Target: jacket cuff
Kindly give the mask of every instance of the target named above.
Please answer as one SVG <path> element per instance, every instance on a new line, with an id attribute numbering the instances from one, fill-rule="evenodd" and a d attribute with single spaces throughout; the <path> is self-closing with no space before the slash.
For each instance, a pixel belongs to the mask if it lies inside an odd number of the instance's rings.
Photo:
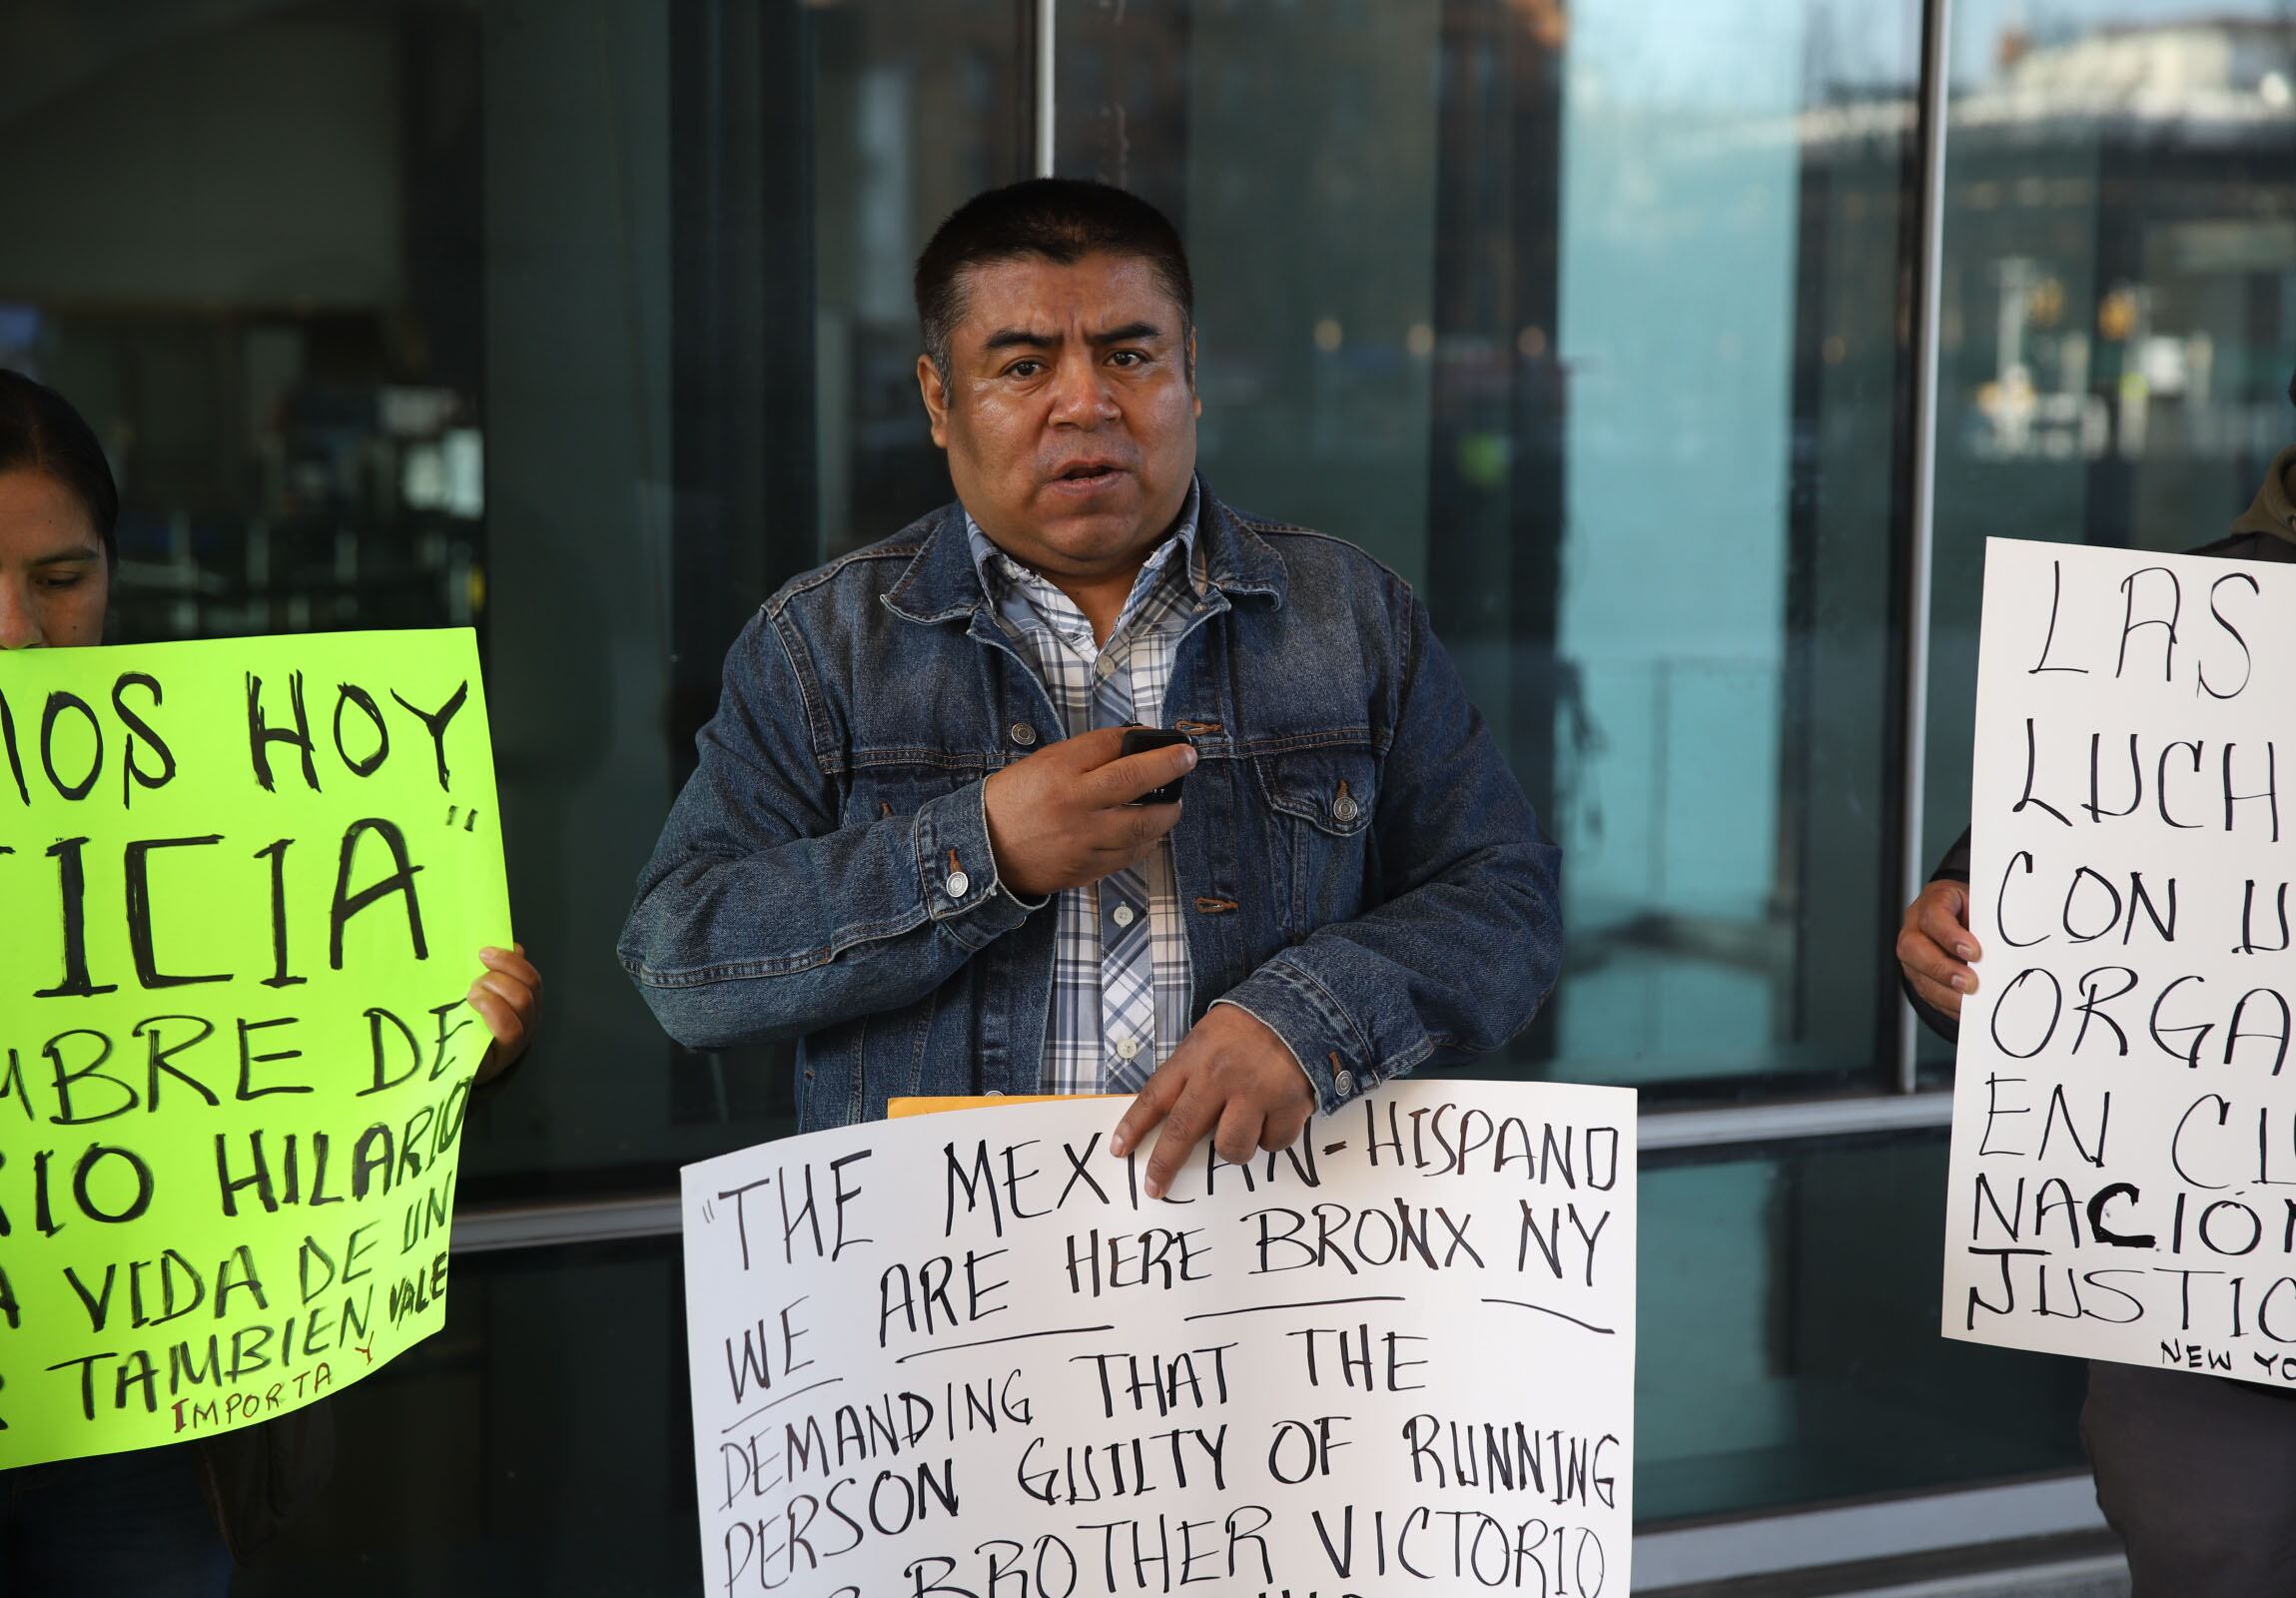
<path id="1" fill-rule="evenodd" d="M 1049 900 L 1028 901 L 1007 890 L 999 877 L 987 826 L 984 778 L 928 803 L 917 813 L 914 832 L 917 868 L 927 915 L 968 949 L 979 950 L 1000 935 L 1015 929 Z"/>
<path id="2" fill-rule="evenodd" d="M 1384 1080 L 1369 1044 L 1324 988 L 1305 973 L 1278 960 L 1268 962 L 1214 1003 L 1231 1005 L 1254 1017 L 1282 1040 L 1308 1080 L 1321 1112 L 1331 1114 Z M 1408 1062 L 1388 1065 L 1387 1077 L 1405 1075 L 1410 1067 Z"/>

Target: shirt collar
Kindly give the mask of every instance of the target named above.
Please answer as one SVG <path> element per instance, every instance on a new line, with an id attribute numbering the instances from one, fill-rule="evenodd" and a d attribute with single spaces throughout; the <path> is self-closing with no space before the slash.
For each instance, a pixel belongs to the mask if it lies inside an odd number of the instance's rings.
<path id="1" fill-rule="evenodd" d="M 1171 560 L 1175 549 L 1181 551 L 1187 583 L 1198 600 L 1206 596 L 1209 589 L 1208 571 L 1198 536 L 1201 491 L 1199 483 L 1192 478 L 1174 531 L 1150 550 L 1136 585 L 1127 612 Z M 1024 585 L 1044 580 L 1001 549 L 980 527 L 968 510 L 962 512 L 972 558 L 983 588 L 993 604 L 999 601 L 1001 589 L 1010 584 Z"/>

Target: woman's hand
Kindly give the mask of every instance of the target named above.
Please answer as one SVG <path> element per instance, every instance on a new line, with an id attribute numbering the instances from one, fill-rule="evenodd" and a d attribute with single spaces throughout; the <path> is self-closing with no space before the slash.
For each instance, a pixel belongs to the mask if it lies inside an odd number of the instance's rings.
<path id="1" fill-rule="evenodd" d="M 478 954 L 485 969 L 469 990 L 467 1001 L 489 1030 L 492 1041 L 479 1065 L 475 1080 L 482 1084 L 506 1070 L 525 1052 L 539 1018 L 541 976 L 524 956 L 522 944 L 507 951 L 491 947 L 482 948 Z"/>

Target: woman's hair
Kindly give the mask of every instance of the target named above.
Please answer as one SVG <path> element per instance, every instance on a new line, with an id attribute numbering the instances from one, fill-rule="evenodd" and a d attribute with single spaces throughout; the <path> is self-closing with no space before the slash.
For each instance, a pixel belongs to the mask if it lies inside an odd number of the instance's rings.
<path id="1" fill-rule="evenodd" d="M 58 393 L 14 371 L 0 367 L 0 471 L 27 469 L 40 471 L 70 489 L 80 500 L 103 545 L 107 558 L 115 558 L 119 497 L 116 483 L 100 441 L 84 419 Z"/>

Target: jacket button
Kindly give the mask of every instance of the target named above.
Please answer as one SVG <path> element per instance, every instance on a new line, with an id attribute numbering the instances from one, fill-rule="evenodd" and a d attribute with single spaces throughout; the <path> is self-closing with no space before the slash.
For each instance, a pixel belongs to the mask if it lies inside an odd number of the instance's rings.
<path id="1" fill-rule="evenodd" d="M 1010 737 L 1015 744 L 1024 747 L 1031 747 L 1037 742 L 1038 734 L 1032 725 L 1026 722 L 1016 722 L 1010 729 Z"/>
<path id="2" fill-rule="evenodd" d="M 1352 823 L 1359 814 L 1359 807 L 1351 794 L 1341 793 L 1333 802 L 1331 812 L 1334 820 L 1342 824 Z"/>
<path id="3" fill-rule="evenodd" d="M 962 900 L 969 890 L 971 885 L 969 875 L 961 870 L 950 873 L 944 884 L 946 894 L 953 900 Z"/>
<path id="4" fill-rule="evenodd" d="M 1334 1093 L 1337 1097 L 1346 1098 L 1353 1094 L 1355 1086 L 1351 1074 L 1343 1068 L 1334 1072 L 1332 1083 Z"/>

